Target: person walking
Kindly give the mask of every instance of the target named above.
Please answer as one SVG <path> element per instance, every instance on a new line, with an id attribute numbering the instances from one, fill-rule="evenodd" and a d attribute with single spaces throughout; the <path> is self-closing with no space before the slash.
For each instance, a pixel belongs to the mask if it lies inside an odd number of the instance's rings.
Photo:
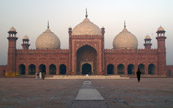
<path id="1" fill-rule="evenodd" d="M 45 73 L 43 71 L 42 75 L 42 79 L 43 81 L 45 77 Z"/>
<path id="2" fill-rule="evenodd" d="M 137 77 L 138 82 L 140 82 L 141 72 L 139 68 L 138 69 L 137 73 L 136 71 Z"/>

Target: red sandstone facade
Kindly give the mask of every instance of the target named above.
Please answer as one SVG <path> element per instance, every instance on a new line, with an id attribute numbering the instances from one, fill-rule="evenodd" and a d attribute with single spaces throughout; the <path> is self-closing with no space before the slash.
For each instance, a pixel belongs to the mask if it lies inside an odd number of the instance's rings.
<path id="1" fill-rule="evenodd" d="M 0 66 L 0 76 L 4 76 L 27 75 L 33 75 L 37 72 L 43 72 L 47 75 L 79 75 L 83 74 L 100 75 L 106 75 L 110 74 L 119 75 L 134 75 L 138 68 L 140 68 L 143 74 L 147 76 L 155 75 L 164 76 L 169 75 L 169 76 L 173 75 L 173 66 L 167 66 L 166 63 L 165 32 L 166 31 L 157 31 L 157 37 L 156 37 L 158 45 L 158 49 L 151 49 L 151 39 L 145 39 L 145 44 L 144 42 L 145 49 L 104 49 L 104 37 L 105 29 L 101 27 L 101 35 L 85 35 L 81 36 L 77 35 L 72 35 L 72 28 L 69 28 L 69 49 L 46 49 L 42 50 L 36 49 L 29 49 L 29 39 L 23 39 L 23 44 L 22 42 L 23 49 L 16 49 L 17 35 L 16 37 L 17 31 L 9 31 L 8 42 L 9 40 L 8 49 L 8 66 Z"/>

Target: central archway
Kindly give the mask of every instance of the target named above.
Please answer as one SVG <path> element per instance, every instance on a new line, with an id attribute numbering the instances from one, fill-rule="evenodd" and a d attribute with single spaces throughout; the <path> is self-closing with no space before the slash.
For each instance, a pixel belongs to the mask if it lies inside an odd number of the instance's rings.
<path id="1" fill-rule="evenodd" d="M 77 50 L 76 55 L 77 59 L 76 66 L 77 73 L 75 73 L 79 75 L 82 74 L 84 73 L 82 72 L 86 73 L 84 72 L 89 70 L 88 69 L 83 67 L 85 67 L 85 66 L 90 68 L 90 74 L 92 74 L 96 75 L 97 73 L 97 54 L 96 50 L 92 47 L 88 45 L 86 45 L 82 47 Z M 85 69 L 87 70 L 82 70 Z"/>
<path id="2" fill-rule="evenodd" d="M 91 66 L 91 65 L 87 63 L 86 63 L 82 65 L 82 73 L 83 75 L 87 74 L 91 74 L 91 69 L 92 71 Z"/>

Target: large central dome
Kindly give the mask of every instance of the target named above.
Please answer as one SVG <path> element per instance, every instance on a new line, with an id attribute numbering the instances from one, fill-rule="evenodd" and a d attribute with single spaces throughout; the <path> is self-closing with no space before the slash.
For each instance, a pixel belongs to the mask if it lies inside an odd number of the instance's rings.
<path id="1" fill-rule="evenodd" d="M 113 48 L 116 49 L 137 49 L 138 45 L 138 42 L 136 37 L 126 29 L 126 26 L 124 26 L 124 30 L 123 28 L 122 32 L 119 33 L 114 39 L 113 44 Z"/>
<path id="2" fill-rule="evenodd" d="M 74 28 L 72 32 L 72 35 L 101 35 L 101 31 L 99 27 L 93 23 L 86 17 L 83 21 Z"/>

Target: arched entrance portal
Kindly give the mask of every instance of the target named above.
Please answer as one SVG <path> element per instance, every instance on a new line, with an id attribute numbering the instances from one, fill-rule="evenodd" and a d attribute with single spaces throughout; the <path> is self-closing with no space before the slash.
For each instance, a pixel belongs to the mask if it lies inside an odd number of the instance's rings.
<path id="1" fill-rule="evenodd" d="M 113 64 L 109 64 L 107 67 L 107 74 L 114 74 L 114 68 Z"/>
<path id="2" fill-rule="evenodd" d="M 45 74 L 46 74 L 46 66 L 43 64 L 42 63 L 39 67 L 39 72 L 41 72 Z"/>
<path id="3" fill-rule="evenodd" d="M 19 70 L 18 71 L 20 75 L 25 75 L 25 65 L 21 64 L 20 66 L 19 64 Z"/>
<path id="4" fill-rule="evenodd" d="M 97 54 L 96 50 L 92 47 L 88 45 L 86 45 L 82 47 L 77 50 L 76 54 L 77 58 L 76 67 L 77 73 L 75 74 L 83 74 L 90 70 L 90 74 L 97 74 Z M 85 68 L 85 67 L 85 66 L 90 68 L 91 69 Z M 84 70 L 85 69 L 87 70 Z"/>
<path id="5" fill-rule="evenodd" d="M 128 67 L 128 74 L 134 74 L 134 65 L 133 64 L 129 64 Z"/>
<path id="6" fill-rule="evenodd" d="M 148 67 L 148 74 L 155 74 L 155 65 L 154 64 L 150 64 Z"/>
<path id="7" fill-rule="evenodd" d="M 144 74 L 145 74 L 145 65 L 144 64 L 140 64 L 139 66 L 138 64 L 138 69 L 140 69 L 141 73 Z"/>
<path id="8" fill-rule="evenodd" d="M 66 65 L 62 64 L 61 64 L 59 68 L 60 75 L 65 75 L 66 73 Z"/>
<path id="9" fill-rule="evenodd" d="M 86 63 L 82 65 L 82 73 L 83 75 L 87 74 L 91 74 L 91 69 L 92 71 L 91 66 L 91 65 L 87 63 Z"/>
<path id="10" fill-rule="evenodd" d="M 34 64 L 30 64 L 32 65 L 29 65 L 29 73 L 30 75 L 34 75 L 36 71 L 36 68 Z"/>
<path id="11" fill-rule="evenodd" d="M 53 64 L 52 63 L 49 67 L 49 74 L 56 74 L 56 66 Z"/>
<path id="12" fill-rule="evenodd" d="M 118 72 L 118 74 L 124 74 L 124 65 L 123 64 L 119 64 L 117 68 Z"/>

